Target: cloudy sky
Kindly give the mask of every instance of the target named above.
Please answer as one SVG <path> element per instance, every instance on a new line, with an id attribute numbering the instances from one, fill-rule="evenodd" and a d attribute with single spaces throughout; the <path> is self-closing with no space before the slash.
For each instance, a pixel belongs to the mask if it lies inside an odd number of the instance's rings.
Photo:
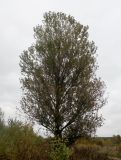
<path id="1" fill-rule="evenodd" d="M 28 48 L 34 40 L 33 35 L 33 27 L 41 23 L 44 12 L 51 11 L 60 11 L 65 13 L 70 14 L 76 18 L 81 24 L 85 25 L 89 25 L 89 31 L 90 39 L 95 41 L 95 42 L 98 47 L 98 52 L 97 50 L 99 68 L 98 73 L 105 82 L 107 87 L 108 103 L 101 111 L 105 119 L 104 126 L 97 130 L 97 135 L 102 136 L 110 136 L 116 134 L 121 134 L 121 124 L 120 126 L 121 118 L 121 55 L 121 0 L 0 0 L 0 106 L 3 110 L 7 118 L 16 116 L 16 106 L 19 106 L 20 96 L 21 98 L 21 93 L 19 81 L 20 75 L 19 60 L 19 56 L 23 50 Z"/>

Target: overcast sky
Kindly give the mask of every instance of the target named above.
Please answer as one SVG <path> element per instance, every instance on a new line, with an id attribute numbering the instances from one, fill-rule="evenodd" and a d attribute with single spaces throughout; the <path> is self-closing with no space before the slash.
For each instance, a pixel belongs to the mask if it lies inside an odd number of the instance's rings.
<path id="1" fill-rule="evenodd" d="M 97 50 L 99 68 L 98 73 L 105 82 L 107 87 L 106 91 L 108 96 L 108 104 L 104 106 L 101 112 L 105 119 L 104 126 L 97 130 L 97 135 L 102 136 L 110 136 L 116 134 L 121 134 L 121 0 L 0 0 L 0 106 L 5 113 L 6 117 L 16 117 L 16 106 L 19 106 L 20 97 L 21 93 L 19 81 L 20 76 L 19 61 L 19 56 L 23 50 L 28 48 L 34 41 L 33 34 L 33 29 L 36 25 L 41 23 L 43 17 L 43 13 L 49 11 L 60 11 L 73 16 L 83 25 L 89 25 L 89 31 L 90 39 L 94 41 L 98 47 L 98 52 Z"/>

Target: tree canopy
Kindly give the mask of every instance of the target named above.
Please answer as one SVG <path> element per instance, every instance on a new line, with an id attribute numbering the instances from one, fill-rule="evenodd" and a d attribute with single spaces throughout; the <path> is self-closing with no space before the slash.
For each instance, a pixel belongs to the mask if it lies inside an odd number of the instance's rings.
<path id="1" fill-rule="evenodd" d="M 72 16 L 59 12 L 57 13 L 53 12 L 49 12 L 44 14 L 44 18 L 41 25 L 37 25 L 34 29 L 35 44 L 33 44 L 26 50 L 20 55 L 21 79 L 22 88 L 23 92 L 23 96 L 21 102 L 21 107 L 23 111 L 37 122 L 48 130 L 57 137 L 64 137 L 75 140 L 77 138 L 81 136 L 90 135 L 95 132 L 97 127 L 101 126 L 102 122 L 102 117 L 98 113 L 99 110 L 105 103 L 104 93 L 105 89 L 105 85 L 101 78 L 96 76 L 96 71 L 98 67 L 96 59 L 96 51 L 97 47 L 93 41 L 89 41 L 88 26 L 84 26 L 75 20 Z"/>

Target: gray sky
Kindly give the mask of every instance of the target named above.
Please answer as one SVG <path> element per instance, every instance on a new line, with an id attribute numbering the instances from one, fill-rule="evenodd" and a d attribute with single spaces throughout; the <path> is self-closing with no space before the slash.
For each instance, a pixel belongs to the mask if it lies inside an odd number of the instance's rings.
<path id="1" fill-rule="evenodd" d="M 121 118 L 121 79 L 121 0 L 0 0 L 0 106 L 5 112 L 6 117 L 14 116 L 15 118 L 16 113 L 15 109 L 19 104 L 21 92 L 20 88 L 19 79 L 20 75 L 19 62 L 19 56 L 23 50 L 28 48 L 34 41 L 33 34 L 33 29 L 37 24 L 41 24 L 42 17 L 44 12 L 51 11 L 61 11 L 67 14 L 70 14 L 76 18 L 81 24 L 85 25 L 89 25 L 89 31 L 90 39 L 95 41 L 95 42 L 98 47 L 98 52 L 97 50 L 99 68 L 98 73 L 105 82 L 107 87 L 108 103 L 101 111 L 105 119 L 104 126 L 97 130 L 97 134 L 101 136 L 110 136 L 116 134 L 121 134 L 121 124 L 120 126 Z"/>

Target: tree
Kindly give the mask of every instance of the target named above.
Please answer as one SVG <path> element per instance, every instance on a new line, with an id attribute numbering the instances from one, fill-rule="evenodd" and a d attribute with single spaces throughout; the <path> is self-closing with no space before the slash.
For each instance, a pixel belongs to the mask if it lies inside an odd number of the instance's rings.
<path id="1" fill-rule="evenodd" d="M 5 124 L 4 118 L 4 114 L 1 108 L 0 109 L 0 126 L 1 128 L 5 125 L 4 122 Z"/>
<path id="2" fill-rule="evenodd" d="M 102 122 L 102 117 L 98 113 L 99 109 L 105 104 L 105 100 L 103 96 L 105 89 L 105 84 L 101 79 L 96 77 L 96 71 L 98 67 L 96 60 L 96 47 L 93 41 L 91 43 L 88 39 L 88 26 L 83 26 L 72 17 L 60 12 L 57 13 L 53 12 L 49 12 L 44 14 L 43 24 L 35 27 L 34 30 L 35 43 L 20 55 L 20 63 L 21 71 L 22 75 L 21 80 L 23 95 L 21 102 L 21 107 L 24 112 L 52 133 L 57 137 L 66 137 L 74 140 L 78 137 L 88 135 L 90 135 L 95 132 L 97 127 L 101 126 Z"/>

